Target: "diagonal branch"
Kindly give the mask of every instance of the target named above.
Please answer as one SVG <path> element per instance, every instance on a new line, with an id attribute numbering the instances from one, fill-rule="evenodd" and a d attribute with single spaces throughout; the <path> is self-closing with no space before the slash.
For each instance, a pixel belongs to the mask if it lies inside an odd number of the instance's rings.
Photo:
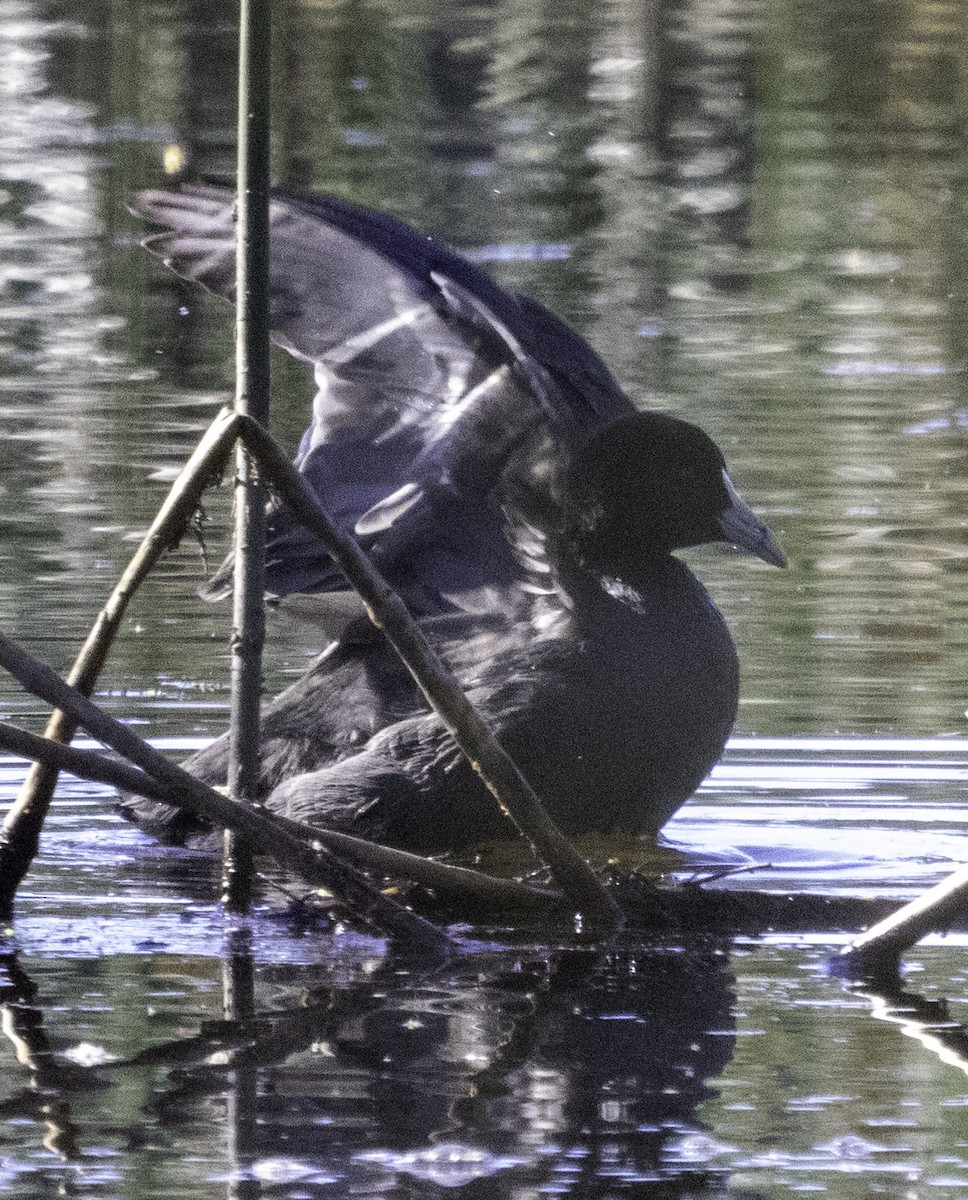
<path id="1" fill-rule="evenodd" d="M 238 433 L 238 417 L 225 409 L 214 419 L 176 480 L 141 543 L 98 616 L 70 672 L 67 681 L 83 695 L 91 694 L 130 601 L 161 555 L 179 540 L 198 506 L 205 488 L 223 471 Z M 31 768 L 18 797 L 9 810 L 0 829 L 0 922 L 12 919 L 14 895 L 37 852 L 41 831 L 57 781 L 57 770 L 38 762 Z M 54 711 L 45 732 L 48 738 L 69 743 L 78 724 L 64 711 Z"/>
<path id="2" fill-rule="evenodd" d="M 375 624 L 384 631 L 486 785 L 547 862 L 572 905 L 594 924 L 615 928 L 622 922 L 618 907 L 585 862 L 556 828 L 526 781 L 463 694 L 459 684 L 434 653 L 404 606 L 353 540 L 335 527 L 306 483 L 269 436 L 253 419 L 224 410 L 216 419 L 179 478 L 143 544 L 109 600 L 71 674 L 91 689 L 129 599 L 161 553 L 180 535 L 214 469 L 223 467 L 233 438 L 241 435 L 267 477 L 303 523 L 321 537 L 353 586 L 359 591 Z M 0 916 L 9 919 L 14 894 L 36 851 L 37 838 L 56 779 L 56 769 L 48 764 L 32 771 L 48 789 L 46 795 L 28 782 L 16 812 L 9 815 L 0 837 Z M 68 741 L 79 723 L 168 786 L 197 799 L 211 790 L 166 760 L 116 722 L 117 730 L 98 734 L 89 711 L 82 721 L 76 707 L 81 697 L 67 691 L 71 698 L 53 726 L 55 737 Z M 0 658 L 28 689 L 48 698 L 38 687 L 33 668 L 48 673 L 43 686 L 64 683 L 0 637 Z M 398 868 L 417 880 L 426 870 L 415 855 Z M 503 891 L 509 886 L 503 881 L 481 882 L 474 883 L 498 903 L 495 886 Z M 237 824 L 224 816 L 208 818 L 233 829 Z M 335 850 L 335 839 L 348 835 L 325 834 Z M 377 848 L 383 854 L 401 853 Z"/>
<path id="3" fill-rule="evenodd" d="M 309 485 L 262 427 L 246 416 L 241 423 L 240 435 L 283 500 L 308 530 L 317 534 L 363 600 L 371 620 L 385 633 L 429 702 L 445 722 L 466 757 L 508 815 L 544 859 L 567 897 L 589 922 L 616 929 L 622 922 L 619 908 L 587 864 L 557 829 L 526 780 L 465 696 L 457 680 L 434 653 L 398 595 L 389 586 L 354 540 L 332 523 Z"/>
<path id="4" fill-rule="evenodd" d="M 831 960 L 830 967 L 834 973 L 852 978 L 893 978 L 897 974 L 900 955 L 929 933 L 947 928 L 954 919 L 968 911 L 968 864 L 961 866 L 946 878 L 853 939 Z"/>

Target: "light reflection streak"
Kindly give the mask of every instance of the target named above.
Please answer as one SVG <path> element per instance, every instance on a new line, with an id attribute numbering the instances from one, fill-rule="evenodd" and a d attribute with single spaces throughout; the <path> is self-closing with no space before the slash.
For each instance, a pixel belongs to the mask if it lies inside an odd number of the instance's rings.
<path id="1" fill-rule="evenodd" d="M 957 1069 L 968 1075 L 968 1036 L 963 1026 L 952 1020 L 948 1014 L 946 1000 L 932 1001 L 915 994 L 903 991 L 882 994 L 874 991 L 851 989 L 870 1003 L 870 1014 L 874 1019 L 896 1026 L 903 1035 L 918 1042 L 941 1062 Z"/>

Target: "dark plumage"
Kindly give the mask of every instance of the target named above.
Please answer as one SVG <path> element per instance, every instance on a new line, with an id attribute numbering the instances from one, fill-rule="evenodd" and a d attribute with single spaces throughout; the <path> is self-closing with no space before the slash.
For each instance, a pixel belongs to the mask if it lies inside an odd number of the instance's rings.
<path id="1" fill-rule="evenodd" d="M 314 366 L 318 392 L 296 462 L 332 512 L 365 543 L 566 832 L 655 832 L 688 797 L 719 756 L 735 717 L 738 682 L 733 642 L 708 593 L 671 551 L 709 541 L 731 541 L 780 566 L 784 562 L 769 533 L 735 494 L 716 445 L 697 427 L 661 414 L 636 412 L 600 359 L 577 334 L 537 303 L 506 292 L 485 274 L 393 218 L 331 198 L 279 192 L 271 208 L 271 325 L 275 342 Z M 290 816 L 430 853 L 509 833 L 508 825 L 378 633 L 357 618 L 296 683 L 264 707 L 263 782 L 267 806 Z M 165 229 L 144 243 L 178 273 L 230 299 L 234 290 L 232 196 L 221 188 L 140 193 L 133 211 Z M 345 586 L 320 545 L 280 508 L 271 506 L 267 580 L 274 594 L 340 592 Z M 125 799 L 125 813 L 165 840 L 191 843 L 206 835 L 193 818 L 147 801 Z M 224 738 L 188 761 L 189 770 L 213 782 L 225 780 Z M 208 591 L 221 594 L 224 571 Z"/>

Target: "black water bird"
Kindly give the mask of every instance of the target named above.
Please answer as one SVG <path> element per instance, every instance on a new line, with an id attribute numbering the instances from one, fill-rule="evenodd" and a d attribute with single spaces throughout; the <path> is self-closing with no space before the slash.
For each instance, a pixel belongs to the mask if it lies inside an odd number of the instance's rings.
<path id="1" fill-rule="evenodd" d="M 327 509 L 364 543 L 566 832 L 655 833 L 690 795 L 718 758 L 735 719 L 739 674 L 732 638 L 707 592 L 673 551 L 706 542 L 729 541 L 778 566 L 785 562 L 770 533 L 737 496 L 717 445 L 698 427 L 661 413 L 637 412 L 601 360 L 575 332 L 538 303 L 508 292 L 446 247 L 384 214 L 330 197 L 277 190 L 271 204 L 270 324 L 274 341 L 314 368 L 317 392 L 296 461 Z M 384 641 L 363 618 L 355 618 L 298 681 L 264 707 L 262 784 L 267 807 L 293 817 L 424 852 L 444 851 L 512 831 Z M 233 197 L 226 188 L 189 187 L 139 193 L 132 210 L 161 229 L 144 243 L 179 274 L 231 300 L 235 287 Z M 270 505 L 267 585 L 276 596 L 315 592 L 336 609 L 346 585 L 320 544 L 279 505 Z M 130 797 L 122 809 L 146 829 L 167 841 L 197 844 L 209 835 L 192 816 Z M 215 784 L 226 778 L 225 738 L 190 759 L 188 769 Z M 207 589 L 211 597 L 225 590 L 224 570 Z"/>

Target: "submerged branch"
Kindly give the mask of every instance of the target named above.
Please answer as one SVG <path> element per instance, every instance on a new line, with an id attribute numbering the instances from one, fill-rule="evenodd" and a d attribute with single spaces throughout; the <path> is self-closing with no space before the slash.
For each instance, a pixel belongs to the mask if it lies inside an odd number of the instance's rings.
<path id="1" fill-rule="evenodd" d="M 99 614 L 69 674 L 68 681 L 81 695 L 90 695 L 131 599 L 161 555 L 180 539 L 198 506 L 206 486 L 223 471 L 238 432 L 238 417 L 226 409 L 215 418 L 171 488 L 148 531 Z M 0 830 L 0 922 L 12 919 L 14 895 L 38 850 L 40 834 L 57 781 L 57 770 L 39 763 L 30 770 L 19 795 L 8 812 Z M 48 738 L 69 743 L 78 725 L 68 713 L 60 709 L 52 714 L 45 733 Z"/>
<path id="2" fill-rule="evenodd" d="M 831 961 L 831 968 L 835 973 L 853 978 L 874 977 L 890 977 L 896 974 L 900 955 L 928 933 L 946 929 L 957 916 L 968 913 L 968 864 L 960 867 L 945 879 L 887 917 L 873 925 L 845 946 Z"/>
<path id="3" fill-rule="evenodd" d="M 634 873 L 614 883 L 631 926 L 643 935 L 667 937 L 671 935 L 731 936 L 740 933 L 752 936 L 767 929 L 790 931 L 844 931 L 888 917 L 893 903 L 888 898 L 868 899 L 810 894 L 708 889 L 696 884 L 661 886 Z M 481 917 L 514 910 L 540 916 L 565 911 L 563 897 L 518 882 L 497 880 L 465 868 L 452 867 L 402 851 L 387 848 L 344 834 L 320 830 L 256 809 L 267 827 L 289 834 L 307 848 L 318 842 L 365 868 L 390 876 L 409 876 L 442 898 L 451 898 L 465 906 L 476 904 Z M 219 792 L 189 775 L 193 796 L 158 782 L 137 768 L 95 752 L 54 743 L 8 724 L 0 724 L 0 748 L 26 758 L 37 756 L 56 768 L 169 803 L 189 806 L 207 821 L 234 820 L 240 809 Z M 298 871 L 298 866 L 286 860 L 284 866 Z"/>

